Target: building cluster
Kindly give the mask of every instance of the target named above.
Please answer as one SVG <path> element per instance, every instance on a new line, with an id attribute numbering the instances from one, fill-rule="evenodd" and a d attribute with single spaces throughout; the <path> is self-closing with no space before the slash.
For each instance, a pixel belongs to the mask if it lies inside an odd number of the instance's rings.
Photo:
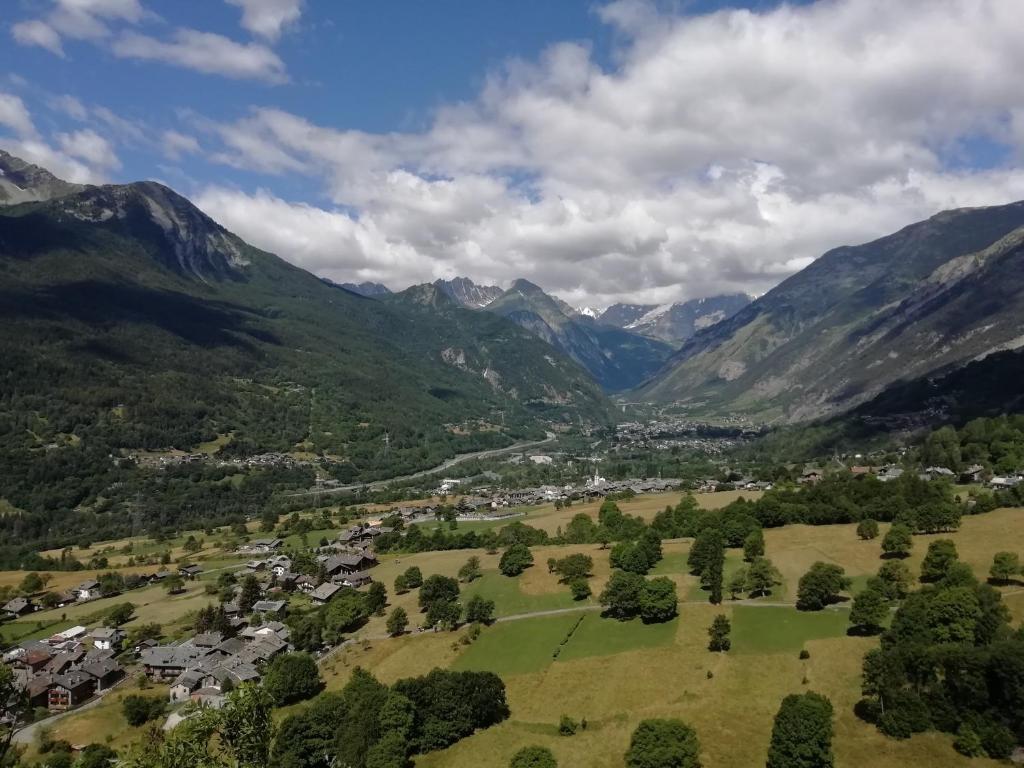
<path id="1" fill-rule="evenodd" d="M 5 654 L 4 661 L 13 669 L 15 682 L 34 708 L 45 708 L 52 712 L 61 712 L 81 704 L 98 694 L 102 694 L 124 677 L 124 671 L 118 660 L 126 633 L 117 628 L 101 627 L 89 632 L 85 627 L 76 626 L 39 641 L 27 641 Z"/>

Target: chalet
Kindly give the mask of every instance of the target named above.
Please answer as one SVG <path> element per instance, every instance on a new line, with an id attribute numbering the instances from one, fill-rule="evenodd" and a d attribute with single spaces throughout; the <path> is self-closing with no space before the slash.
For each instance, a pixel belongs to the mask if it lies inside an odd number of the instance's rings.
<path id="1" fill-rule="evenodd" d="M 13 661 L 13 667 L 25 670 L 34 674 L 43 670 L 53 657 L 53 653 L 48 648 L 38 647 L 31 647 Z"/>
<path id="2" fill-rule="evenodd" d="M 76 599 L 82 601 L 94 599 L 101 596 L 99 581 L 89 580 L 80 584 L 74 588 Z"/>
<path id="3" fill-rule="evenodd" d="M 376 564 L 376 558 L 365 553 L 358 554 L 340 554 L 329 558 L 323 563 L 327 574 L 333 577 L 363 570 Z"/>
<path id="4" fill-rule="evenodd" d="M 84 661 L 86 654 L 85 649 L 79 649 L 72 651 L 63 651 L 53 656 L 42 670 L 46 673 L 56 675 L 63 674 L 78 666 Z"/>
<path id="5" fill-rule="evenodd" d="M 85 637 L 87 633 L 87 629 L 83 626 L 78 625 L 57 633 L 48 638 L 46 642 L 53 648 L 71 648 L 77 646 Z"/>
<path id="6" fill-rule="evenodd" d="M 959 482 L 963 484 L 981 483 L 984 478 L 985 471 L 984 467 L 975 464 L 969 467 L 959 474 Z"/>
<path id="7" fill-rule="evenodd" d="M 115 683 L 123 676 L 123 671 L 120 666 L 112 659 L 96 660 L 81 666 L 80 671 L 91 678 L 95 681 L 95 689 L 97 693 L 104 691 Z"/>
<path id="8" fill-rule="evenodd" d="M 33 677 L 28 680 L 25 686 L 25 694 L 30 704 L 34 708 L 44 708 L 49 706 L 49 694 L 50 690 L 55 684 L 55 676 L 47 674 L 41 674 Z"/>
<path id="9" fill-rule="evenodd" d="M 253 540 L 244 545 L 241 549 L 245 551 L 256 553 L 265 554 L 274 552 L 280 549 L 283 545 L 283 540 L 279 538 L 264 538 Z"/>
<path id="10" fill-rule="evenodd" d="M 371 583 L 372 579 L 368 573 L 364 571 L 357 571 L 339 577 L 339 583 L 344 586 L 355 588 L 361 587 Z"/>
<path id="11" fill-rule="evenodd" d="M 814 469 L 803 471 L 797 483 L 806 484 L 814 484 L 820 481 L 823 476 L 821 472 Z"/>
<path id="12" fill-rule="evenodd" d="M 285 573 L 290 572 L 292 562 L 290 558 L 283 555 L 279 555 L 269 559 L 268 564 L 269 570 L 279 577 Z"/>
<path id="13" fill-rule="evenodd" d="M 290 634 L 290 629 L 283 623 L 276 621 L 270 621 L 258 627 L 251 627 L 247 628 L 240 633 L 240 637 L 249 641 L 255 641 L 267 637 L 273 637 L 287 644 Z"/>
<path id="14" fill-rule="evenodd" d="M 118 628 L 101 627 L 93 630 L 90 636 L 94 648 L 102 650 L 120 651 L 126 635 L 124 631 Z"/>
<path id="15" fill-rule="evenodd" d="M 995 476 L 989 482 L 989 487 L 998 490 L 1003 490 L 1015 487 L 1021 483 L 1022 479 L 1018 476 Z"/>
<path id="16" fill-rule="evenodd" d="M 894 466 L 887 466 L 880 470 L 877 475 L 878 479 L 883 482 L 888 482 L 899 479 L 904 474 L 904 470 L 902 468 Z"/>
<path id="17" fill-rule="evenodd" d="M 177 677 L 188 668 L 195 666 L 199 660 L 208 653 L 209 649 L 198 647 L 189 643 L 176 646 L 158 646 L 141 650 L 141 660 L 145 673 L 150 679 L 157 681 L 171 680 Z"/>
<path id="18" fill-rule="evenodd" d="M 193 580 L 201 574 L 202 570 L 201 566 L 193 564 L 179 566 L 178 571 L 179 575 L 190 580 Z"/>
<path id="19" fill-rule="evenodd" d="M 956 476 L 953 471 L 945 467 L 932 466 L 925 469 L 923 473 L 920 474 L 921 478 L 926 480 L 947 479 L 954 480 Z"/>
<path id="20" fill-rule="evenodd" d="M 201 649 L 211 649 L 216 647 L 222 643 L 224 639 L 221 632 L 211 632 L 196 634 L 191 640 L 191 644 Z"/>
<path id="21" fill-rule="evenodd" d="M 267 564 L 265 560 L 250 560 L 246 563 L 246 567 L 249 572 L 256 572 L 265 570 Z"/>
<path id="22" fill-rule="evenodd" d="M 296 577 L 295 582 L 295 586 L 304 592 L 310 593 L 314 591 L 317 586 L 317 580 L 312 576 L 305 574 L 301 574 Z"/>
<path id="23" fill-rule="evenodd" d="M 341 586 L 328 582 L 324 582 L 309 594 L 313 602 L 320 605 L 326 604 L 341 588 Z"/>
<path id="24" fill-rule="evenodd" d="M 52 712 L 62 712 L 80 704 L 92 696 L 96 688 L 96 679 L 80 671 L 69 672 L 69 673 L 55 676 L 53 683 L 48 692 L 48 709 Z"/>
<path id="25" fill-rule="evenodd" d="M 284 615 L 287 602 L 283 600 L 259 600 L 252 607 L 252 611 L 256 613 L 280 616 Z"/>
<path id="26" fill-rule="evenodd" d="M 241 661 L 259 666 L 265 665 L 277 655 L 286 651 L 288 646 L 286 642 L 278 637 L 277 633 L 273 633 L 260 637 L 247 646 L 237 657 Z"/>
<path id="27" fill-rule="evenodd" d="M 17 618 L 21 616 L 34 611 L 35 607 L 30 598 L 22 597 L 18 597 L 9 601 L 3 606 L 2 610 L 5 615 L 10 618 Z"/>

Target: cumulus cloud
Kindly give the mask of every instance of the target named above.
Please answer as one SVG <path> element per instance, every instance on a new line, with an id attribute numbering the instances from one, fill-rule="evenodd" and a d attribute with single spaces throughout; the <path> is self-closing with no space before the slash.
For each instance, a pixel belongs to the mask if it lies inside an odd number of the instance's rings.
<path id="1" fill-rule="evenodd" d="M 92 166 L 103 171 L 121 168 L 121 164 L 113 148 L 107 140 L 91 129 L 85 129 L 68 133 L 60 133 L 56 136 L 59 146 L 69 156 L 80 159 Z"/>
<path id="2" fill-rule="evenodd" d="M 0 126 L 5 126 L 19 136 L 25 137 L 34 135 L 36 131 L 31 115 L 21 98 L 12 94 L 0 92 Z"/>
<path id="3" fill-rule="evenodd" d="M 281 83 L 287 80 L 284 63 L 269 47 L 256 43 L 242 44 L 218 34 L 179 27 L 168 41 L 135 32 L 126 32 L 113 42 L 112 51 L 118 57 L 160 61 L 205 73 L 216 74 L 239 79 L 258 79 L 273 83 Z"/>
<path id="4" fill-rule="evenodd" d="M 178 159 L 184 155 L 189 154 L 195 154 L 200 152 L 200 146 L 196 138 L 190 135 L 184 134 L 174 130 L 168 130 L 163 132 L 161 139 L 161 147 L 164 154 L 171 159 Z"/>
<path id="5" fill-rule="evenodd" d="M 229 4 L 242 9 L 242 26 L 249 31 L 272 42 L 278 39 L 284 28 L 298 20 L 302 12 L 303 0 L 226 0 Z"/>
<path id="6" fill-rule="evenodd" d="M 46 22 L 36 19 L 17 23 L 12 26 L 11 33 L 16 42 L 23 45 L 41 47 L 62 58 L 65 57 L 60 34 Z"/>

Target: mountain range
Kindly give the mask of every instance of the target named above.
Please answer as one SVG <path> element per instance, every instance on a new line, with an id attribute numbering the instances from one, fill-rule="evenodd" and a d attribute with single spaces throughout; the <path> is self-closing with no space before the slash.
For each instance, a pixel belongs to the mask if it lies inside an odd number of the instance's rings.
<path id="1" fill-rule="evenodd" d="M 685 302 L 660 305 L 628 304 L 614 304 L 595 316 L 599 322 L 663 341 L 677 347 L 699 331 L 729 318 L 753 301 L 749 295 L 740 293 L 715 296 L 690 300 Z"/>
<path id="2" fill-rule="evenodd" d="M 841 413 L 876 398 L 889 387 L 949 373 L 971 362 L 1024 345 L 1024 201 L 1007 205 L 946 211 L 867 244 L 834 249 L 721 323 L 698 332 L 677 351 L 666 368 L 636 392 L 637 398 L 684 406 L 693 413 L 713 416 L 740 415 L 771 422 L 799 422 Z"/>
<path id="3" fill-rule="evenodd" d="M 0 356 L 4 361 L 0 390 L 0 462 L 6 469 L 0 483 L 32 474 L 37 461 L 106 461 L 111 453 L 168 449 L 195 450 L 203 442 L 216 441 L 227 455 L 289 450 L 335 457 L 340 478 L 366 478 L 435 465 L 456 453 L 508 444 L 518 438 L 540 436 L 552 424 L 607 423 L 612 406 L 579 365 L 498 314 L 467 311 L 435 289 L 426 312 L 423 292 L 411 291 L 379 301 L 358 296 L 245 243 L 167 187 L 151 182 L 97 186 L 67 185 L 43 170 L 4 154 L 0 160 L 5 197 L 0 209 Z"/>

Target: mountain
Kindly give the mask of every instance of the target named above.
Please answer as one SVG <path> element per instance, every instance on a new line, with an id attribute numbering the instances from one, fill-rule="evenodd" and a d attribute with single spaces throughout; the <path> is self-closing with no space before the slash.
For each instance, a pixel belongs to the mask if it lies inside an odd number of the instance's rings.
<path id="1" fill-rule="evenodd" d="M 603 323 L 626 329 L 645 336 L 662 340 L 677 347 L 701 330 L 729 318 L 752 301 L 750 296 L 741 293 L 696 299 L 680 303 L 656 305 L 617 304 L 608 308 L 598 319 Z"/>
<path id="2" fill-rule="evenodd" d="M 834 249 L 727 320 L 697 333 L 678 351 L 667 368 L 639 391 L 638 396 L 659 403 L 677 402 L 705 415 L 739 414 L 768 420 L 797 422 L 845 411 L 873 398 L 893 384 L 951 370 L 985 356 L 1024 345 L 1024 201 L 1003 206 L 946 211 L 871 243 Z"/>
<path id="3" fill-rule="evenodd" d="M 479 309 L 485 307 L 504 292 L 499 286 L 487 286 L 475 284 L 471 279 L 463 277 L 457 277 L 450 280 L 437 279 L 433 284 L 440 289 L 462 307 L 473 309 Z"/>
<path id="4" fill-rule="evenodd" d="M 591 318 L 578 314 L 563 302 L 547 294 L 533 283 L 520 279 L 486 307 L 486 311 L 508 318 L 579 363 L 607 391 L 621 391 L 637 385 L 659 369 L 673 350 L 668 345 L 624 330 L 601 324 Z"/>
<path id="5" fill-rule="evenodd" d="M 0 205 L 10 205 L 24 202 L 43 201 L 81 190 L 83 186 L 63 181 L 41 167 L 30 164 L 0 149 Z"/>
<path id="6" fill-rule="evenodd" d="M 392 294 L 391 290 L 381 283 L 371 282 L 368 281 L 357 284 L 353 283 L 341 283 L 340 287 L 362 296 L 372 298 L 386 296 Z"/>
<path id="7" fill-rule="evenodd" d="M 514 324 L 454 308 L 428 314 L 407 302 L 367 300 L 243 242 L 172 190 L 151 181 L 131 184 L 67 188 L 61 196 L 0 207 L 0 336 L 0 496 L 18 504 L 52 463 L 57 477 L 80 478 L 73 483 L 52 483 L 63 495 L 52 504 L 75 506 L 96 466 L 110 466 L 110 456 L 142 450 L 196 450 L 201 443 L 218 440 L 222 454 L 235 456 L 274 451 L 334 456 L 329 471 L 340 479 L 373 478 L 436 465 L 456 453 L 507 444 L 556 424 L 606 423 L 611 405 L 582 369 Z M 0 165 L 7 179 L 18 165 L 5 158 Z M 389 436 L 389 452 L 382 453 L 383 436 Z"/>

